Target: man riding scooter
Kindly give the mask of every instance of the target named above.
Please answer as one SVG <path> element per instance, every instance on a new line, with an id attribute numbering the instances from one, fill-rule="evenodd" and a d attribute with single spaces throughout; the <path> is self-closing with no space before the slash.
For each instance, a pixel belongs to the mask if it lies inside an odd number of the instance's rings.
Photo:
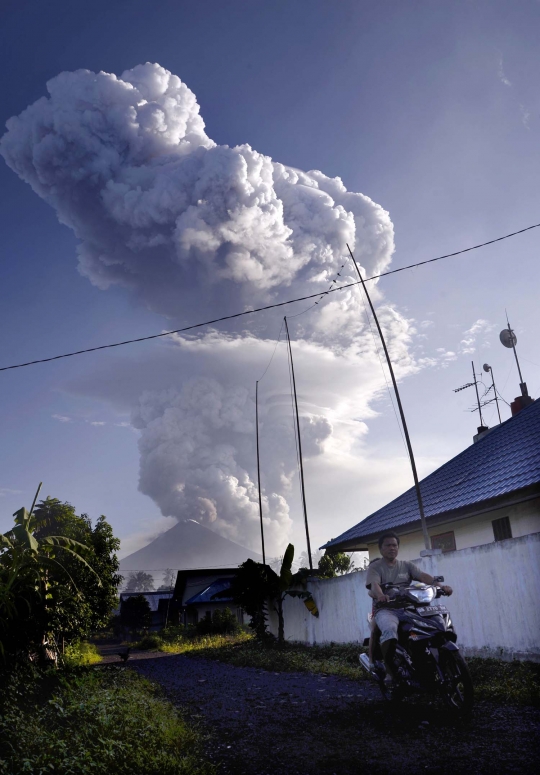
<path id="1" fill-rule="evenodd" d="M 436 583 L 432 576 L 422 571 L 413 563 L 409 561 L 401 561 L 397 559 L 399 548 L 400 540 L 395 532 L 385 532 L 379 537 L 378 544 L 382 557 L 372 562 L 367 571 L 366 586 L 368 593 L 374 600 L 374 624 L 380 632 L 380 645 L 384 660 L 387 674 L 384 683 L 392 683 L 394 676 L 394 657 L 398 640 L 398 629 L 401 613 L 399 609 L 380 608 L 379 605 L 390 601 L 390 597 L 383 592 L 381 586 L 387 584 L 408 584 L 413 580 L 432 585 Z M 374 633 L 372 628 L 370 644 L 370 662 L 372 661 Z M 452 595 L 452 588 L 448 586 L 440 587 L 446 595 Z"/>

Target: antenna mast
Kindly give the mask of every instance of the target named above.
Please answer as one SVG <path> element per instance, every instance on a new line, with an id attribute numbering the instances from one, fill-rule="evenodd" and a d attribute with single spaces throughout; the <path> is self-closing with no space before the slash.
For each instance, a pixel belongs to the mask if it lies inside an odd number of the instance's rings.
<path id="1" fill-rule="evenodd" d="M 500 332 L 500 341 L 505 347 L 513 349 L 520 380 L 520 384 L 521 396 L 516 398 L 511 404 L 511 409 L 512 415 L 516 414 L 522 409 L 533 403 L 533 399 L 529 396 L 527 386 L 523 379 L 517 355 L 516 348 L 517 338 L 514 331 L 512 330 L 506 314 L 508 327 Z"/>
<path id="2" fill-rule="evenodd" d="M 508 316 L 506 313 L 508 329 L 507 327 L 508 335 L 503 342 L 501 335 L 501 340 L 503 344 L 507 347 L 511 346 L 515 357 L 517 367 L 520 380 L 520 386 L 521 392 L 523 396 L 528 396 L 527 386 L 523 379 L 517 354 L 516 348 L 517 338 L 514 332 L 511 328 L 508 318 Z"/>
<path id="3" fill-rule="evenodd" d="M 473 361 L 471 361 L 472 370 L 473 374 L 473 378 L 475 389 L 479 414 L 480 422 L 480 427 L 485 427 L 484 424 L 482 415 L 481 406 L 478 389 L 478 385 Z"/>
<path id="4" fill-rule="evenodd" d="M 259 508 L 261 533 L 263 564 L 266 565 L 263 525 L 262 498 L 261 491 L 260 468 L 259 441 L 259 432 L 258 409 L 258 381 L 256 381 L 256 444 L 257 464 L 258 486 L 258 492 Z"/>
<path id="5" fill-rule="evenodd" d="M 477 434 L 472 438 L 475 443 L 485 431 L 489 430 L 488 426 L 484 425 L 482 413 L 482 407 L 490 403 L 494 399 L 491 399 L 482 403 L 482 399 L 484 399 L 488 392 L 487 389 L 481 399 L 479 395 L 477 375 L 476 374 L 473 361 L 471 361 L 471 365 L 473 374 L 473 381 L 465 384 L 452 391 L 456 393 L 473 386 L 475 387 L 477 407 L 469 410 L 472 412 L 478 411 L 480 424 L 477 429 Z M 489 368 L 486 363 L 483 367 L 485 371 L 490 371 L 490 366 Z M 497 401 L 497 396 L 495 392 L 495 400 Z M 497 402 L 497 409 L 499 411 L 498 406 Z"/>
<path id="6" fill-rule="evenodd" d="M 491 373 L 492 379 L 492 387 L 498 415 L 499 419 L 499 425 L 502 421 L 500 413 L 498 397 L 494 379 L 494 375 L 492 367 L 487 363 L 483 365 L 484 372 Z M 488 401 L 484 403 L 489 403 Z"/>
<path id="7" fill-rule="evenodd" d="M 374 308 L 363 278 L 360 272 L 358 265 L 348 244 L 347 246 L 368 301 L 372 314 L 376 324 L 386 358 L 396 397 L 410 461 L 418 504 L 423 536 L 426 549 L 421 551 L 421 555 L 425 556 L 434 553 L 435 550 L 432 550 L 426 522 L 423 501 L 421 493 L 413 451 L 409 435 L 404 413 L 392 365 L 385 340 Z"/>
<path id="8" fill-rule="evenodd" d="M 306 534 L 307 546 L 310 570 L 313 570 L 312 558 L 308 525 L 304 478 L 303 465 L 300 430 L 299 417 L 296 388 L 291 343 L 286 315 L 284 319 L 287 336 L 292 378 L 295 408 L 297 432 L 300 473 L 302 501 Z"/>

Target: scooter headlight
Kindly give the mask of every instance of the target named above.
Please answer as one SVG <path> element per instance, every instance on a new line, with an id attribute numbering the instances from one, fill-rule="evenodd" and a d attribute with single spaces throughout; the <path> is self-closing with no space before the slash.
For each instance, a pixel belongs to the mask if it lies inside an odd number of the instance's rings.
<path id="1" fill-rule="evenodd" d="M 418 602 L 423 603 L 430 603 L 434 599 L 435 595 L 435 591 L 432 587 L 428 587 L 423 589 L 413 589 L 409 590 L 410 595 L 415 598 Z"/>

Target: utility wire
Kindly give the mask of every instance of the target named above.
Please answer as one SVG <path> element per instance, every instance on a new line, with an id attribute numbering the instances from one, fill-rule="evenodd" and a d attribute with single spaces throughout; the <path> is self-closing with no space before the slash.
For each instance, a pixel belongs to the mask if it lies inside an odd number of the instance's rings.
<path id="1" fill-rule="evenodd" d="M 74 356 L 87 353 L 155 339 L 200 328 L 229 320 L 283 306 L 297 302 L 325 296 L 333 292 L 356 286 L 361 281 L 354 281 L 347 284 L 330 289 L 322 293 L 320 292 L 254 309 L 241 312 L 188 326 L 178 329 L 123 341 L 84 349 L 59 355 L 8 366 L 0 367 L 0 371 L 5 371 Z M 536 228 L 540 227 L 540 223 L 528 227 L 468 248 L 378 274 L 363 280 L 367 282 L 448 258 L 453 257 L 501 241 Z"/>
<path id="2" fill-rule="evenodd" d="M 272 355 L 262 375 L 257 382 L 261 382 L 264 377 L 269 369 L 272 362 L 278 346 L 280 342 L 282 332 L 284 323 L 283 324 L 283 320 L 281 326 L 279 333 Z"/>
<path id="3" fill-rule="evenodd" d="M 323 298 L 326 292 L 323 292 L 319 297 L 319 299 L 311 305 L 299 313 L 292 315 L 288 315 L 288 318 L 291 319 L 299 316 L 304 314 L 314 308 L 314 306 L 318 305 Z M 341 275 L 341 271 L 344 267 L 345 263 L 340 267 L 340 271 L 337 273 L 335 278 L 329 286 L 328 291 L 337 290 L 331 287 L 337 283 L 337 278 Z"/>

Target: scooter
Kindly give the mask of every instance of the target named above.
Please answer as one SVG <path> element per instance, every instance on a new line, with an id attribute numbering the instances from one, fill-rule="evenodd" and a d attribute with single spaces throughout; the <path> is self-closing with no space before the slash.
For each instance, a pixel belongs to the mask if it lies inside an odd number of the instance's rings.
<path id="1" fill-rule="evenodd" d="M 396 702 L 413 693 L 435 693 L 442 697 L 447 706 L 458 715 L 467 716 L 472 710 L 474 699 L 473 683 L 467 665 L 456 644 L 457 638 L 448 609 L 435 601 L 446 593 L 436 584 L 444 582 L 444 577 L 435 577 L 435 585 L 426 585 L 418 582 L 402 585 L 386 584 L 382 586 L 383 592 L 391 598 L 389 602 L 376 605 L 377 609 L 386 608 L 396 610 L 399 614 L 398 642 L 394 659 L 394 674 L 392 683 L 385 681 L 387 673 L 378 641 L 378 627 L 373 634 L 373 664 L 365 653 L 359 655 L 360 664 L 378 685 L 384 700 Z M 364 646 L 369 645 L 369 639 L 365 639 Z"/>

